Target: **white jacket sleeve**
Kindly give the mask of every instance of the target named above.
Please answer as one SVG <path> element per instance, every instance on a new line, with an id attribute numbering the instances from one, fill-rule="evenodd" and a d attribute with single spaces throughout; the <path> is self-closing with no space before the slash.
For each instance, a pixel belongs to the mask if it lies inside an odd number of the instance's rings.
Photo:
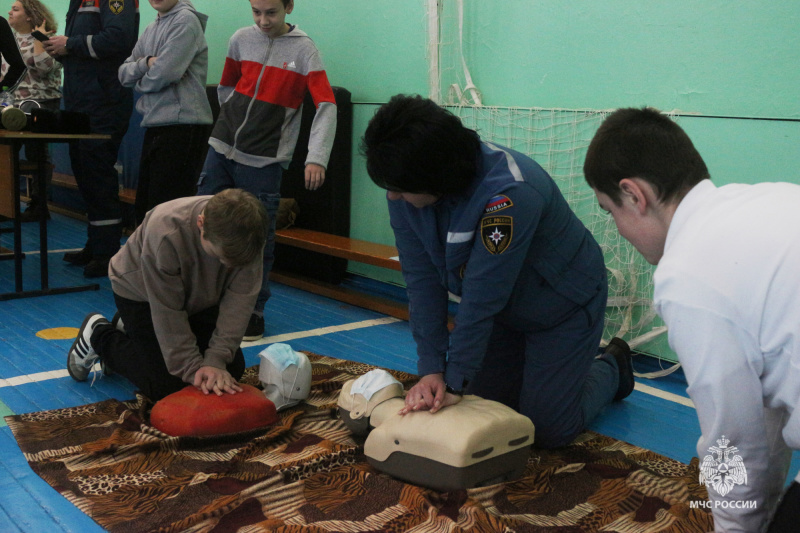
<path id="1" fill-rule="evenodd" d="M 717 305 L 688 304 L 684 301 L 664 300 L 659 302 L 662 316 L 669 327 L 669 344 L 678 354 L 690 385 L 688 391 L 697 409 L 702 435 L 698 442 L 697 451 L 711 501 L 716 531 L 752 533 L 762 531 L 780 495 L 788 470 L 791 454 L 781 435 L 782 414 L 765 408 L 760 377 L 763 367 L 757 341 L 730 317 L 722 316 L 711 309 L 725 309 Z M 721 296 L 702 294 L 691 301 L 718 300 Z"/>

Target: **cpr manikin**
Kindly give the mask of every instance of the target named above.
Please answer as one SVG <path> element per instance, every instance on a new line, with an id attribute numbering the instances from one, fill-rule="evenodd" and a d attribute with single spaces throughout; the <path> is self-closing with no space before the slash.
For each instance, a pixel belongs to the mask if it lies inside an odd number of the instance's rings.
<path id="1" fill-rule="evenodd" d="M 274 403 L 278 411 L 296 405 L 307 398 L 310 391 L 312 376 L 312 366 L 307 356 L 303 353 L 294 351 L 289 345 L 275 342 L 260 353 L 259 377 L 265 396 Z"/>
<path id="2" fill-rule="evenodd" d="M 524 470 L 534 438 L 534 427 L 530 419 L 499 403 L 467 394 L 458 404 L 444 408 L 432 415 L 429 411 L 414 411 L 402 416 L 397 413 L 404 407 L 403 386 L 386 371 L 375 370 L 344 384 L 337 403 L 340 416 L 348 428 L 356 435 L 367 436 L 364 446 L 364 452 L 370 464 L 376 469 L 408 482 L 441 491 L 450 491 L 502 482 L 520 477 Z"/>

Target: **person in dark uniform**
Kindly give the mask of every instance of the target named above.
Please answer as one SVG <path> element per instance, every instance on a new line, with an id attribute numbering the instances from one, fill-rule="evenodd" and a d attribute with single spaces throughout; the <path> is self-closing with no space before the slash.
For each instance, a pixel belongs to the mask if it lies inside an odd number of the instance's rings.
<path id="1" fill-rule="evenodd" d="M 47 52 L 62 62 L 64 74 L 63 97 L 65 110 L 85 113 L 89 116 L 91 133 L 111 135 L 110 140 L 83 140 L 70 144 L 70 157 L 73 172 L 86 205 L 89 221 L 87 243 L 81 251 L 64 254 L 64 260 L 72 264 L 84 266 L 84 276 L 89 277 L 107 276 L 109 259 L 120 249 L 121 225 L 118 174 L 114 167 L 122 139 L 127 129 L 133 106 L 132 89 L 123 87 L 118 80 L 118 69 L 132 51 L 137 39 L 139 24 L 138 0 L 70 0 L 64 35 L 53 36 L 44 43 Z"/>
<path id="2" fill-rule="evenodd" d="M 397 95 L 378 110 L 368 126 L 362 144 L 370 178 L 387 192 L 389 212 L 409 297 L 410 324 L 417 345 L 419 382 L 407 393 L 404 411 L 427 409 L 433 412 L 458 402 L 464 392 L 504 403 L 532 419 L 536 428 L 536 445 L 547 448 L 569 444 L 610 401 L 626 397 L 634 387 L 629 347 L 623 340 L 614 338 L 599 357 L 608 289 L 604 262 L 600 246 L 570 208 L 554 181 L 536 162 L 518 152 L 483 141 L 452 114 L 426 98 Z M 448 292 L 460 297 L 454 329 L 448 332 Z"/>

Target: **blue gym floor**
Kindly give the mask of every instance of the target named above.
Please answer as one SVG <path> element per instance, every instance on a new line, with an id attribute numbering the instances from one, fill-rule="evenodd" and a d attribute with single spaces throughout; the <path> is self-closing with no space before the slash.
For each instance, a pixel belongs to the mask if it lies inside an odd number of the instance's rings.
<path id="1" fill-rule="evenodd" d="M 97 379 L 93 385 L 73 381 L 66 373 L 66 354 L 85 315 L 96 310 L 110 318 L 115 311 L 110 284 L 106 277 L 99 280 L 100 290 L 13 300 L 0 302 L 0 415 L 31 412 L 92 403 L 111 398 L 123 400 L 132 398 L 135 390 L 123 377 L 111 375 Z M 415 372 L 415 347 L 406 322 L 278 284 L 272 284 L 273 295 L 267 306 L 265 338 L 258 342 L 242 344 L 248 366 L 257 364 L 259 352 L 270 342 L 286 342 L 296 349 L 408 371 Z M 625 400 L 608 406 L 589 429 L 618 438 L 684 462 L 696 455 L 695 446 L 700 433 L 695 411 L 687 397 L 685 377 L 680 371 L 659 380 L 637 380 L 637 389 Z M 98 525 L 51 488 L 29 469 L 9 429 L 0 416 L 0 532 L 104 531 Z M 61 258 L 64 251 L 82 248 L 85 241 L 86 226 L 83 222 L 54 213 L 48 224 L 49 238 L 50 286 L 55 287 L 86 284 L 81 268 L 66 265 Z M 23 224 L 24 289 L 37 289 L 39 281 L 38 223 Z M 0 294 L 14 290 L 13 261 L 0 261 Z M 659 361 L 638 355 L 633 361 L 638 373 L 658 370 Z M 0 246 L 13 248 L 13 234 L 1 233 Z M 790 478 L 800 469 L 800 454 L 795 453 Z M 3 222 L 1 227 L 10 227 L 10 222 Z"/>

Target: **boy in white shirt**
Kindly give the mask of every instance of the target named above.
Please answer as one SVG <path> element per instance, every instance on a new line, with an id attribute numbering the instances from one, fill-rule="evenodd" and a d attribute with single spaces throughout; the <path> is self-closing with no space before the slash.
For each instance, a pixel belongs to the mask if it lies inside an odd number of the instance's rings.
<path id="1" fill-rule="evenodd" d="M 653 109 L 630 109 L 614 111 L 603 123 L 589 146 L 584 167 L 585 178 L 595 192 L 601 207 L 612 215 L 619 231 L 651 264 L 658 265 L 654 275 L 656 309 L 668 326 L 670 346 L 676 351 L 687 376 L 688 392 L 696 406 L 702 433 L 697 449 L 701 462 L 701 481 L 707 484 L 717 531 L 753 533 L 764 530 L 774 514 L 769 532 L 795 531 L 800 519 L 800 475 L 793 483 L 776 513 L 793 449 L 800 449 L 800 412 L 794 413 L 800 399 L 800 226 L 800 186 L 784 183 L 734 184 L 717 187 L 711 182 L 707 167 L 685 132 L 672 120 Z"/>

